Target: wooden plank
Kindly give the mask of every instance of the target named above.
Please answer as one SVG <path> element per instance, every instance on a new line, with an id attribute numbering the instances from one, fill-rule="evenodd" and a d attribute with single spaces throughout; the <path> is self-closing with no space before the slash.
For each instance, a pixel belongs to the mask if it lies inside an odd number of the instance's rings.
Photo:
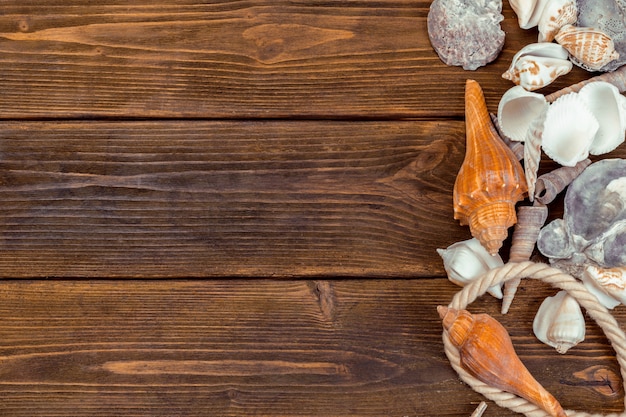
<path id="1" fill-rule="evenodd" d="M 482 397 L 461 383 L 445 358 L 436 306 L 448 302 L 457 288 L 444 279 L 425 280 L 259 281 L 0 281 L 2 304 L 0 308 L 0 413 L 4 416 L 207 416 L 271 415 L 276 416 L 469 416 Z M 531 371 L 567 408 L 604 413 L 619 410 L 623 391 L 615 385 L 615 392 L 589 379 L 581 379 L 573 375 L 594 365 L 609 373 L 618 369 L 609 345 L 594 323 L 589 322 L 587 339 L 564 356 L 539 343 L 531 333 L 532 316 L 544 296 L 555 292 L 542 284 L 523 281 L 510 313 L 503 317 L 498 314 L 499 302 L 486 296 L 470 306 L 474 312 L 489 312 L 509 329 L 518 353 Z M 485 416 L 514 416 L 490 402 Z M 619 321 L 626 321 L 626 313 L 621 306 L 614 312 Z"/>
<path id="2" fill-rule="evenodd" d="M 500 77 L 517 51 L 538 38 L 536 29 L 524 31 L 519 28 L 514 14 L 505 1 L 503 29 L 507 34 L 505 48 L 497 61 L 476 71 L 444 66 L 429 43 L 426 21 L 430 2 L 401 0 L 369 2 L 352 1 L 332 2 L 320 1 L 288 2 L 281 0 L 201 3 L 184 1 L 136 2 L 131 3 L 76 1 L 47 3 L 12 0 L 3 2 L 0 17 L 0 76 L 3 92 L 0 96 L 0 119 L 72 117 L 124 117 L 281 118 L 285 117 L 348 118 L 463 117 L 463 87 L 466 78 L 476 78 L 484 87 L 490 107 L 496 106 L 503 92 L 513 85 Z M 571 74 L 560 79 L 549 91 L 589 77 L 588 73 L 576 68 Z"/>
<path id="3" fill-rule="evenodd" d="M 278 122 L 256 123 L 214 122 L 10 122 L 1 125 L 0 192 L 0 234 L 2 238 L 0 277 L 208 277 L 231 276 L 425 276 L 444 273 L 435 249 L 469 237 L 469 232 L 452 219 L 452 186 L 464 154 L 464 126 L 462 122 Z"/>

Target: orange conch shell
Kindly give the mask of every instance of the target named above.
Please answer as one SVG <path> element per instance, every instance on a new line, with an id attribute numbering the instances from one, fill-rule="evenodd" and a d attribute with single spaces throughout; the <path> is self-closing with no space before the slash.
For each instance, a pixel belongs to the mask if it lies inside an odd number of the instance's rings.
<path id="1" fill-rule="evenodd" d="M 509 334 L 499 322 L 487 314 L 473 314 L 466 310 L 457 310 L 439 305 L 437 309 L 447 332 L 451 343 L 458 348 L 461 366 L 473 376 L 488 385 L 524 398 L 546 411 L 552 417 L 567 417 L 559 402 L 538 382 L 534 378 L 515 353 Z"/>
<path id="2" fill-rule="evenodd" d="M 469 225 L 471 232 L 491 254 L 496 254 L 502 245 L 503 240 L 508 237 L 508 228 L 516 224 L 515 204 L 524 198 L 527 188 L 523 167 L 512 152 L 501 139 L 492 123 L 480 85 L 475 80 L 467 80 L 465 94 L 466 140 L 466 155 L 455 182 L 453 195 L 454 201 L 454 218 L 460 221 L 461 225 Z"/>

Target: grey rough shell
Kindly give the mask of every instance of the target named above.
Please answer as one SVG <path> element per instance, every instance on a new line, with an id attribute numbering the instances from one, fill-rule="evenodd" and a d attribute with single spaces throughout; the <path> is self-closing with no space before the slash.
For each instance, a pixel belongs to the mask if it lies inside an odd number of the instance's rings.
<path id="1" fill-rule="evenodd" d="M 591 164 L 570 185 L 565 195 L 563 219 L 558 219 L 545 226 L 540 232 L 537 244 L 539 251 L 549 258 L 552 264 L 576 275 L 589 264 L 607 268 L 626 266 L 626 159 L 606 159 Z"/>
<path id="2" fill-rule="evenodd" d="M 506 34 L 501 30 L 500 23 L 503 19 L 501 0 L 434 0 L 431 5 L 427 20 L 430 42 L 442 61 L 448 65 L 455 66 L 461 66 L 467 70 L 474 70 L 489 63 L 496 59 L 503 47 Z"/>
<path id="3" fill-rule="evenodd" d="M 610 62 L 601 68 L 600 71 L 607 72 L 614 70 L 626 63 L 626 0 L 577 0 L 578 12 L 578 20 L 575 26 L 586 27 L 591 27 L 600 30 L 612 38 L 616 50 L 619 54 L 619 58 Z"/>

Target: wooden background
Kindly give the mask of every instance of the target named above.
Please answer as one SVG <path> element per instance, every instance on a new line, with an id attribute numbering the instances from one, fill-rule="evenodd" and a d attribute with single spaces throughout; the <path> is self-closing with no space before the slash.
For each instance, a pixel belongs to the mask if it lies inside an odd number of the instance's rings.
<path id="1" fill-rule="evenodd" d="M 0 322 L 0 416 L 469 416 L 483 398 L 461 383 L 444 356 L 436 305 L 447 304 L 458 288 L 448 282 L 436 249 L 469 237 L 469 231 L 452 219 L 452 186 L 465 152 L 463 87 L 467 77 L 482 84 L 490 111 L 512 84 L 500 77 L 519 48 L 536 40 L 537 30 L 521 31 L 506 0 L 504 6 L 506 44 L 498 60 L 473 72 L 443 65 L 429 44 L 426 22 L 430 1 L 373 0 L 315 1 L 170 1 L 4 0 L 0 6 Z M 538 282 L 523 282 L 509 314 L 501 317 L 497 300 L 482 297 L 471 309 L 493 313 L 509 330 L 520 356 L 534 375 L 568 408 L 599 412 L 620 411 L 623 394 L 614 355 L 598 326 L 588 320 L 586 341 L 562 357 L 532 336 L 531 321 L 543 297 L 555 291 Z M 541 92 L 548 93 L 591 76 L 578 68 Z M 484 416 L 513 416 L 491 403 Z M 626 324 L 626 310 L 618 306 L 614 315 Z M 626 157 L 624 146 L 606 157 Z M 563 209 L 556 203 L 549 216 L 559 217 Z"/>

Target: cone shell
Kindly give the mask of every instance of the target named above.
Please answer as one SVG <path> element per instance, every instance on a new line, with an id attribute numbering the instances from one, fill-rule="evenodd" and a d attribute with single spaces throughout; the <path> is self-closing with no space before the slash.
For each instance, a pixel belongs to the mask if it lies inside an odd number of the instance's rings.
<path id="1" fill-rule="evenodd" d="M 585 324 L 584 317 L 578 302 L 565 291 L 560 291 L 554 296 L 546 298 L 542 303 L 533 321 L 533 331 L 537 338 L 544 343 L 555 348 L 559 353 L 564 354 L 572 347 L 583 341 L 585 336 Z"/>
<path id="2" fill-rule="evenodd" d="M 466 120 L 466 155 L 455 182 L 453 194 L 454 204 L 454 217 L 463 225 L 469 225 L 471 232 L 492 255 L 498 253 L 503 241 L 508 235 L 508 228 L 516 224 L 515 204 L 524 198 L 527 188 L 523 167 L 512 152 L 499 137 L 491 121 L 481 87 L 476 81 L 468 80 L 466 84 L 465 98 Z"/>
<path id="3" fill-rule="evenodd" d="M 563 26 L 555 36 L 555 40 L 566 49 L 570 53 L 572 61 L 583 68 L 592 71 L 597 71 L 613 60 L 618 59 L 619 55 L 615 49 L 613 41 L 608 35 L 601 31 L 593 28 L 585 27 L 577 27 L 570 24 Z"/>
<path id="4" fill-rule="evenodd" d="M 567 417 L 557 400 L 538 383 L 521 361 L 515 352 L 509 335 L 505 328 L 494 318 L 486 314 L 480 314 L 474 315 L 466 310 L 457 310 L 439 305 L 438 312 L 443 321 L 443 326 L 449 337 L 450 341 L 459 351 L 460 362 L 462 367 L 473 376 L 488 385 L 524 398 L 540 407 L 552 416 L 561 417 Z"/>

